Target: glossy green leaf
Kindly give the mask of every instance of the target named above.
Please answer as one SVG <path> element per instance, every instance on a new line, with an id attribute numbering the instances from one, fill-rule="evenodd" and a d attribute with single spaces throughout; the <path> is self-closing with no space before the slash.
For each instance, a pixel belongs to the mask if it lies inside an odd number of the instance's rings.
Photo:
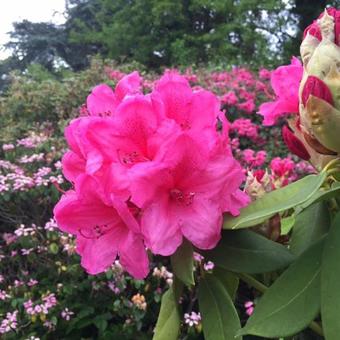
<path id="1" fill-rule="evenodd" d="M 178 308 L 177 295 L 173 286 L 166 292 L 165 292 L 162 298 L 160 311 L 157 322 L 154 335 L 152 340 L 177 340 L 178 338 L 180 327 L 180 314 Z"/>
<path id="2" fill-rule="evenodd" d="M 290 249 L 293 254 L 298 255 L 304 251 L 311 245 L 321 238 L 328 232 L 330 224 L 330 216 L 328 208 L 326 202 L 322 201 L 310 206 L 297 215 L 293 229 L 290 241 Z"/>
<path id="3" fill-rule="evenodd" d="M 320 187 L 326 178 L 326 173 L 323 172 L 317 175 L 309 175 L 300 180 L 281 188 L 268 193 L 241 210 L 241 214 L 237 217 L 232 217 L 229 215 L 225 215 L 223 229 L 237 229 L 250 227 L 264 222 L 277 213 L 279 213 L 294 207 L 305 202 L 311 198 Z"/>
<path id="4" fill-rule="evenodd" d="M 234 272 L 254 274 L 255 273 L 263 273 L 281 269 L 289 265 L 295 258 L 287 248 L 280 244 L 272 241 L 250 230 L 239 230 L 235 231 L 224 231 L 220 242 L 213 250 L 204 252 L 204 256 L 208 259 L 212 261 L 218 266 Z"/>
<path id="5" fill-rule="evenodd" d="M 206 340 L 240 340 L 241 336 L 235 337 L 236 332 L 241 327 L 238 315 L 232 300 L 228 293 L 227 289 L 217 277 L 208 273 L 206 276 L 201 279 L 199 287 L 199 307 L 202 318 L 203 332 Z"/>
<path id="6" fill-rule="evenodd" d="M 289 336 L 297 333 L 307 327 L 319 313 L 320 305 L 320 282 L 321 260 L 322 251 L 324 242 L 322 240 L 308 249 L 284 272 L 264 294 L 255 308 L 254 312 L 248 320 L 245 326 L 240 332 L 240 334 L 250 334 L 265 337 L 273 338 Z"/>
<path id="7" fill-rule="evenodd" d="M 314 203 L 322 201 L 327 200 L 334 197 L 339 196 L 340 192 L 340 183 L 338 182 L 334 182 L 329 189 L 321 188 L 313 194 L 311 198 L 302 204 L 297 206 L 295 210 L 299 213 L 301 211 L 308 207 Z"/>
<path id="8" fill-rule="evenodd" d="M 182 244 L 177 250 L 174 255 L 171 256 L 171 262 L 174 274 L 184 283 L 188 286 L 194 285 L 193 266 L 193 248 L 190 242 L 189 243 L 186 239 Z"/>
<path id="9" fill-rule="evenodd" d="M 329 340 L 338 340 L 340 335 L 340 321 L 339 317 L 340 303 L 339 285 L 340 281 L 340 268 L 339 264 L 340 254 L 340 213 L 338 213 L 335 218 L 325 244 L 322 261 L 321 280 L 321 311 L 322 323 L 326 339 Z"/>
<path id="10" fill-rule="evenodd" d="M 239 278 L 235 274 L 220 267 L 216 266 L 215 267 L 213 271 L 214 276 L 218 278 L 227 290 L 229 294 L 233 301 L 235 300 L 237 291 L 239 284 Z"/>

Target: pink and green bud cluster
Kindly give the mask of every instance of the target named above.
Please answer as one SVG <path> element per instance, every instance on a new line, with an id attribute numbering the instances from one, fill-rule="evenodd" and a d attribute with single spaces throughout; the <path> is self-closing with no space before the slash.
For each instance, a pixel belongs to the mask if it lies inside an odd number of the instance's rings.
<path id="1" fill-rule="evenodd" d="M 296 122 L 296 127 L 297 135 L 303 142 L 315 163 L 321 167 L 329 158 L 329 156 L 337 156 L 340 152 L 340 48 L 340 10 L 333 8 L 328 8 L 310 26 L 306 28 L 300 49 L 303 66 L 303 74 L 299 89 L 299 121 Z"/>
<path id="2" fill-rule="evenodd" d="M 281 116 L 290 115 L 288 126 L 283 126 L 282 136 L 289 150 L 304 160 L 308 160 L 319 170 L 333 158 L 338 156 L 340 152 L 340 48 L 340 10 L 333 8 L 328 8 L 304 31 L 303 40 L 300 48 L 302 63 L 294 56 L 290 65 L 281 66 L 271 74 L 271 84 L 275 94 L 275 101 L 262 104 L 258 112 L 264 117 L 263 125 L 274 125 Z"/>

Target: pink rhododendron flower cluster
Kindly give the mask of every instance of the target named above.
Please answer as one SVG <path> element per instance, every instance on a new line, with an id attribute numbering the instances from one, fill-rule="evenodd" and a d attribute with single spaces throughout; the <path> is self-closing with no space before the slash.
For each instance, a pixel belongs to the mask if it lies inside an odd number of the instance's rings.
<path id="1" fill-rule="evenodd" d="M 238 118 L 231 125 L 231 130 L 237 132 L 238 135 L 246 137 L 254 141 L 258 138 L 258 134 L 259 126 L 253 123 L 250 119 Z"/>
<path id="2" fill-rule="evenodd" d="M 243 158 L 244 162 L 248 165 L 249 168 L 258 167 L 262 166 L 265 163 L 267 155 L 266 151 L 262 150 L 257 152 L 251 149 L 247 149 L 243 151 Z"/>
<path id="3" fill-rule="evenodd" d="M 107 269 L 118 256 L 123 267 L 136 278 L 144 278 L 149 270 L 146 246 L 152 253 L 167 256 L 173 254 L 185 238 L 199 249 L 212 249 L 220 239 L 223 212 L 238 215 L 240 208 L 248 204 L 249 198 L 239 188 L 244 178 L 242 168 L 232 155 L 228 135 L 229 124 L 221 113 L 218 99 L 211 92 L 204 90 L 193 91 L 186 78 L 169 71 L 155 85 L 154 90 L 149 95 L 142 95 L 140 88 L 141 79 L 136 71 L 119 80 L 115 91 L 105 85 L 97 85 L 87 99 L 87 115 L 72 121 L 65 132 L 70 149 L 62 159 L 64 176 L 73 183 L 74 188 L 65 193 L 54 210 L 56 220 L 61 230 L 75 235 L 77 239 L 77 252 L 82 256 L 82 265 L 90 274 L 97 274 Z M 218 121 L 222 128 L 217 130 Z"/>

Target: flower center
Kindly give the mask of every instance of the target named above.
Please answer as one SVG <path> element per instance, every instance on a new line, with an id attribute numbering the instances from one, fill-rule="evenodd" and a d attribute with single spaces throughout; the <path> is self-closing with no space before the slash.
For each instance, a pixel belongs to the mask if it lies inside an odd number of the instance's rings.
<path id="1" fill-rule="evenodd" d="M 170 192 L 170 197 L 171 199 L 179 204 L 188 206 L 188 205 L 192 205 L 195 194 L 194 192 L 190 192 L 186 193 L 181 190 L 177 189 L 171 189 Z"/>
<path id="2" fill-rule="evenodd" d="M 191 129 L 191 125 L 189 121 L 186 119 L 187 120 L 183 120 L 180 124 L 181 128 L 184 130 L 189 130 Z"/>
<path id="3" fill-rule="evenodd" d="M 129 152 L 125 152 L 121 150 L 118 150 L 118 157 L 121 163 L 122 164 L 126 166 L 131 166 L 137 163 L 145 161 L 148 161 L 149 159 L 142 155 L 138 152 L 137 151 Z"/>
<path id="4" fill-rule="evenodd" d="M 94 226 L 92 230 L 89 230 L 79 229 L 79 234 L 80 232 L 81 236 L 87 239 L 97 239 L 106 234 L 110 229 L 111 228 L 107 225 L 100 225 L 102 226 L 97 225 L 95 226 Z"/>

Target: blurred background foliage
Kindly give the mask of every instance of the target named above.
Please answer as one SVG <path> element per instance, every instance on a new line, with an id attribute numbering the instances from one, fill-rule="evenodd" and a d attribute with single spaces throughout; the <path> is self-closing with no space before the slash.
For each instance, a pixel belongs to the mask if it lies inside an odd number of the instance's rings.
<path id="1" fill-rule="evenodd" d="M 228 66 L 242 64 L 251 67 L 265 66 L 273 67 L 288 61 L 292 55 L 298 55 L 299 44 L 303 30 L 322 10 L 326 6 L 339 6 L 340 0 L 327 1 L 317 0 L 139 0 L 66 0 L 65 23 L 60 26 L 49 22 L 34 23 L 26 20 L 14 23 L 10 36 L 10 40 L 4 47 L 12 52 L 12 56 L 0 62 L 0 90 L 4 90 L 9 81 L 9 73 L 13 70 L 27 71 L 30 64 L 40 64 L 50 73 L 60 77 L 60 70 L 64 68 L 79 72 L 89 66 L 91 56 L 98 55 L 104 58 L 114 59 L 118 63 L 136 61 L 149 69 L 158 70 L 165 66 L 212 65 Z"/>

